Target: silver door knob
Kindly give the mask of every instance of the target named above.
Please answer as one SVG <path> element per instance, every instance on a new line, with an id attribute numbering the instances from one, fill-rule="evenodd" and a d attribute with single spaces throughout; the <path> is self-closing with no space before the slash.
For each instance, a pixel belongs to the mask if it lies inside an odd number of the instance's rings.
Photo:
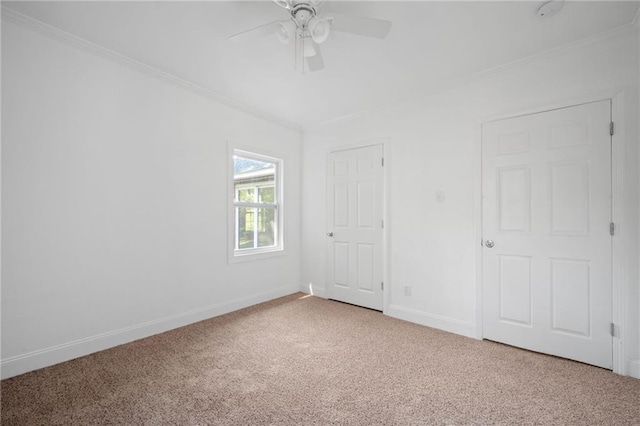
<path id="1" fill-rule="evenodd" d="M 493 240 L 486 240 L 485 242 L 485 246 L 488 248 L 493 248 L 495 244 Z"/>
<path id="2" fill-rule="evenodd" d="M 326 236 L 327 235 L 329 237 L 333 237 L 334 233 L 333 235 L 333 232 L 327 232 Z"/>

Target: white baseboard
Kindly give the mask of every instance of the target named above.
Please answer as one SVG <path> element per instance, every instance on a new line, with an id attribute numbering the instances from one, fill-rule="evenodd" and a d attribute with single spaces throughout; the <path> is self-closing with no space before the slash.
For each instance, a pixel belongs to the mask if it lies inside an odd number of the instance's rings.
<path id="1" fill-rule="evenodd" d="M 628 363 L 627 368 L 627 372 L 626 370 L 627 375 L 635 378 L 640 379 L 640 359 L 636 359 L 638 360 L 630 360 Z"/>
<path id="2" fill-rule="evenodd" d="M 322 298 L 326 299 L 328 298 L 326 290 L 324 287 L 320 287 L 316 285 L 309 283 L 302 283 L 300 292 L 301 291 L 307 294 L 308 294 Z"/>
<path id="3" fill-rule="evenodd" d="M 407 321 L 423 325 L 472 338 L 476 338 L 476 326 L 472 323 L 463 321 L 447 317 L 416 310 L 395 305 L 390 305 L 385 313 L 386 315 Z"/>
<path id="4" fill-rule="evenodd" d="M 197 322 L 218 316 L 273 299 L 295 293 L 298 289 L 292 286 L 275 289 L 270 291 L 209 306 L 120 329 L 15 356 L 4 359 L 0 362 L 0 377 L 4 379 L 56 364 L 157 334 Z"/>

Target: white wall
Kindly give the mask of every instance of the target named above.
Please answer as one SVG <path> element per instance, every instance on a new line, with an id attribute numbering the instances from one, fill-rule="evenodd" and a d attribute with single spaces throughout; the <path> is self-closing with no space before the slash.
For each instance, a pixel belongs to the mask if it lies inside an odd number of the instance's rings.
<path id="1" fill-rule="evenodd" d="M 296 291 L 300 282 L 300 170 L 301 132 L 251 115 L 101 56 L 10 22 L 2 22 L 2 378 L 7 377 Z M 285 255 L 249 263 L 227 264 L 227 140 L 262 148 L 285 159 Z"/>
<path id="2" fill-rule="evenodd" d="M 638 41 L 633 27 L 602 38 L 527 60 L 495 72 L 447 87 L 436 93 L 417 96 L 412 100 L 309 131 L 304 135 L 303 229 L 302 289 L 307 290 L 311 282 L 315 294 L 325 295 L 325 210 L 318 207 L 325 198 L 325 169 L 326 153 L 333 148 L 387 137 L 388 218 L 385 222 L 388 240 L 388 293 L 386 314 L 470 336 L 481 336 L 480 321 L 477 310 L 480 213 L 480 125 L 483 121 L 621 95 L 616 104 L 616 119 L 622 126 L 620 140 L 624 145 L 624 208 L 620 209 L 620 241 L 625 244 L 623 298 L 628 328 L 624 330 L 625 370 L 640 357 L 638 342 L 638 135 L 637 131 L 638 63 Z M 435 191 L 445 191 L 445 203 L 436 203 Z M 402 292 L 405 285 L 413 286 L 413 295 L 407 298 Z"/>

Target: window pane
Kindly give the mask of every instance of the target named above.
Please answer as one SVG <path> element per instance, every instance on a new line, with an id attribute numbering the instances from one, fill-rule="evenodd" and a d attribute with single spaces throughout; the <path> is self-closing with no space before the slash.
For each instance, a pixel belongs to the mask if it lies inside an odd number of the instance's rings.
<path id="1" fill-rule="evenodd" d="M 243 188 L 237 190 L 237 201 L 242 202 L 254 202 L 255 192 L 255 188 Z"/>
<path id="2" fill-rule="evenodd" d="M 234 156 L 234 183 L 238 201 L 243 202 L 256 202 L 273 203 L 275 199 L 275 182 L 276 164 L 271 162 L 252 159 L 238 156 Z M 260 193 L 258 199 L 255 198 L 256 193 L 253 191 L 258 191 L 258 188 L 266 190 L 264 194 Z"/>
<path id="3" fill-rule="evenodd" d="M 274 194 L 274 189 L 273 185 L 268 187 L 264 187 L 258 188 L 259 192 L 259 202 L 264 203 L 274 203 L 275 199 Z"/>
<path id="4" fill-rule="evenodd" d="M 272 208 L 260 208 L 258 211 L 258 247 L 266 247 L 275 245 L 275 235 L 276 211 Z"/>
<path id="5" fill-rule="evenodd" d="M 246 208 L 240 207 L 236 208 L 237 220 L 238 223 L 236 239 L 237 237 L 237 245 L 238 249 L 243 249 L 254 248 L 254 226 L 255 208 Z"/>

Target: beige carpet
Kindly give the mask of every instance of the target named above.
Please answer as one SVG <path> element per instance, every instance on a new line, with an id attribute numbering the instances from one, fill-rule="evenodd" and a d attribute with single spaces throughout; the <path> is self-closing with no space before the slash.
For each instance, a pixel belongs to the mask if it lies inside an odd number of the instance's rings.
<path id="1" fill-rule="evenodd" d="M 522 425 L 526 424 L 561 425 L 640 425 L 640 380 L 618 376 L 606 370 L 485 341 L 477 341 L 386 317 L 374 311 L 297 294 L 1 382 L 2 425 L 243 425 L 262 424 L 285 425 Z"/>

